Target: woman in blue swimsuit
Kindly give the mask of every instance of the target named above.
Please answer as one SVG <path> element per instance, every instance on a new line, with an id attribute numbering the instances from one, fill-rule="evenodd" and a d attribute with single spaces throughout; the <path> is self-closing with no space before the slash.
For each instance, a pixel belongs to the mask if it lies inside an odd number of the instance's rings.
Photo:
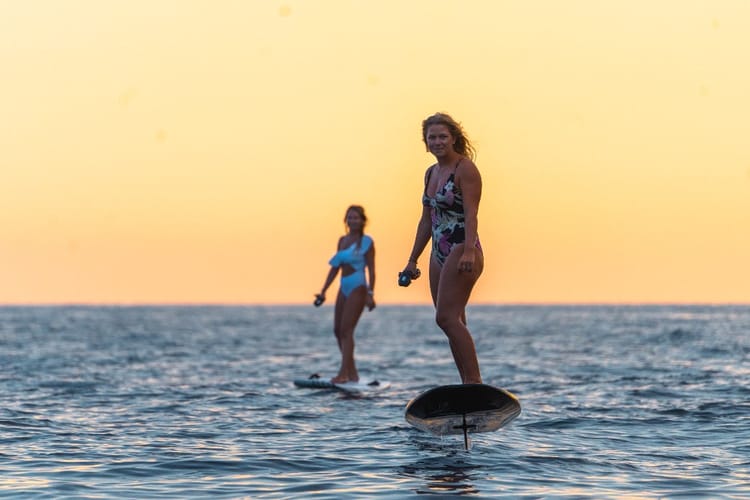
<path id="1" fill-rule="evenodd" d="M 417 260 L 431 238 L 432 248 L 429 266 L 430 288 L 436 311 L 436 322 L 448 337 L 453 357 L 463 383 L 482 383 L 481 375 L 474 342 L 466 323 L 465 309 L 473 287 L 483 270 L 484 259 L 479 240 L 477 216 L 482 187 L 481 175 L 473 161 L 475 154 L 474 148 L 459 124 L 447 114 L 437 113 L 424 120 L 422 124 L 422 136 L 427 149 L 438 161 L 427 169 L 424 180 L 425 186 L 422 197 L 423 210 L 418 224 L 413 249 L 403 272 L 417 278 Z"/>
<path id="2" fill-rule="evenodd" d="M 325 298 L 325 293 L 341 269 L 340 288 L 335 305 L 334 324 L 334 331 L 342 357 L 339 373 L 330 380 L 335 383 L 357 382 L 359 377 L 354 358 L 354 330 L 365 306 L 370 310 L 375 308 L 374 295 L 375 273 L 375 252 L 373 238 L 363 233 L 367 218 L 362 206 L 352 205 L 347 209 L 344 221 L 348 228 L 348 233 L 339 239 L 336 254 L 328 261 L 331 266 L 321 292 L 316 297 L 315 306 L 321 305 Z M 367 276 L 364 274 L 367 267 Z"/>

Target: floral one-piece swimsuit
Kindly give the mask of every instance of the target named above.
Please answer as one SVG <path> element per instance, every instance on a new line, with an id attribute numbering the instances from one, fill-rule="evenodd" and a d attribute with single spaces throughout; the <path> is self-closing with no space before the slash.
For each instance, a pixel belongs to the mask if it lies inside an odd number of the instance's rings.
<path id="1" fill-rule="evenodd" d="M 455 182 L 455 175 L 461 160 L 456 163 L 454 170 L 443 185 L 437 189 L 434 197 L 429 197 L 426 192 L 429 181 L 435 165 L 429 168 L 425 177 L 425 189 L 422 200 L 423 205 L 431 207 L 432 235 L 432 253 L 442 267 L 454 247 L 465 242 L 465 216 L 462 195 Z M 481 251 L 481 246 L 478 238 L 474 246 Z"/>

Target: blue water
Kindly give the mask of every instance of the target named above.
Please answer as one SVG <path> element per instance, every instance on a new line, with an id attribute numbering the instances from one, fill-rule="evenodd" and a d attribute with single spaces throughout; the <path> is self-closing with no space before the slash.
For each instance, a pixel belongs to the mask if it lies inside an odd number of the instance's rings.
<path id="1" fill-rule="evenodd" d="M 437 438 L 412 428 L 403 419 L 404 405 L 416 394 L 435 385 L 459 382 L 443 335 L 435 328 L 430 307 L 381 306 L 363 316 L 356 336 L 360 374 L 390 381 L 392 387 L 367 397 L 293 387 L 292 380 L 315 372 L 331 376 L 339 362 L 331 330 L 331 307 L 0 307 L 0 497 L 50 498 L 423 498 L 458 495 L 492 498 L 750 498 L 750 307 L 540 307 L 480 306 L 469 308 L 469 323 L 474 333 L 485 382 L 512 390 L 523 403 L 522 415 L 498 432 L 474 435 L 468 452 L 460 436 Z"/>

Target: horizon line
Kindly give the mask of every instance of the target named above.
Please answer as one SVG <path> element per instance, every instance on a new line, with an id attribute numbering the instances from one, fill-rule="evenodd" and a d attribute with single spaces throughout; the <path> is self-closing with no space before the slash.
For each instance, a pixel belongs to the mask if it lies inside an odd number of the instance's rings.
<path id="1" fill-rule="evenodd" d="M 0 308 L 25 307 L 169 307 L 302 307 L 314 306 L 312 303 L 300 302 L 197 302 L 140 302 L 136 301 L 108 302 L 62 302 L 0 302 Z M 750 307 L 750 302 L 729 301 L 721 302 L 698 301 L 690 302 L 648 301 L 622 301 L 618 302 L 612 301 L 569 301 L 509 301 L 505 302 L 477 302 L 467 304 L 468 308 L 479 306 L 518 307 L 609 307 L 613 306 L 628 307 L 642 307 L 651 306 L 655 307 L 672 306 L 717 307 L 740 306 Z M 377 305 L 380 307 L 421 307 L 434 307 L 428 302 L 386 302 Z M 327 304 L 320 307 L 330 308 L 334 304 Z"/>

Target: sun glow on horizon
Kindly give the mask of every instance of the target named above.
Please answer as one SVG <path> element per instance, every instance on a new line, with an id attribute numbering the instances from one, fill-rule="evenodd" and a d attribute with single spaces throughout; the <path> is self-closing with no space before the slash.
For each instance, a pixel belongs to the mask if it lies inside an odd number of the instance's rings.
<path id="1" fill-rule="evenodd" d="M 750 4 L 740 0 L 612 4 L 586 0 L 539 3 L 479 1 L 457 5 L 449 1 L 319 2 L 132 2 L 120 4 L 80 1 L 8 4 L 0 23 L 0 57 L 4 66 L 0 212 L 0 304 L 94 303 L 308 303 L 322 284 L 350 203 L 365 206 L 377 253 L 377 302 L 429 304 L 426 276 L 406 290 L 396 285 L 396 276 L 408 257 L 419 213 L 423 171 L 433 162 L 420 141 L 420 120 L 436 111 L 446 111 L 462 122 L 476 145 L 484 184 L 478 227 L 487 262 L 471 303 L 750 303 L 750 152 L 746 145 L 746 122 L 750 112 L 750 69 L 741 63 L 749 43 Z M 426 270 L 427 250 L 419 263 Z"/>

